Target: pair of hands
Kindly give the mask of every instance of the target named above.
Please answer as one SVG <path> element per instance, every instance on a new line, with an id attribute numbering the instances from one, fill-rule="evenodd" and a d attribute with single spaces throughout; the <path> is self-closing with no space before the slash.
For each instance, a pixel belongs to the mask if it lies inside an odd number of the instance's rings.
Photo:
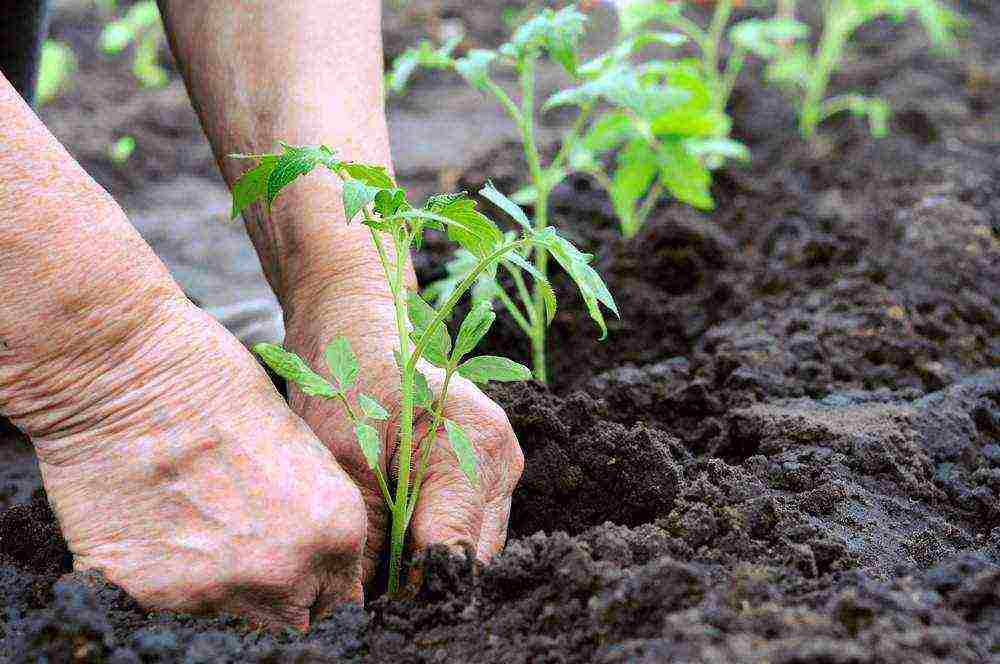
<path id="1" fill-rule="evenodd" d="M 147 607 L 195 612 L 224 611 L 246 616 L 259 623 L 303 629 L 344 601 L 360 601 L 388 543 L 389 516 L 376 481 L 356 443 L 351 422 L 338 403 L 305 396 L 292 386 L 288 405 L 280 397 L 257 362 L 235 338 L 186 300 L 175 285 L 141 288 L 126 284 L 111 306 L 107 293 L 69 292 L 65 298 L 85 307 L 80 329 L 66 327 L 53 334 L 46 362 L 32 367 L 31 376 L 46 376 L 33 388 L 38 402 L 25 400 L 24 410 L 40 414 L 18 422 L 33 437 L 45 485 L 78 569 L 98 569 Z M 464 427 L 479 457 L 479 487 L 470 485 L 444 439 L 436 441 L 409 534 L 411 551 L 437 544 L 472 550 L 486 562 L 505 543 L 512 493 L 523 469 L 523 456 L 504 412 L 469 381 L 454 377 L 444 415 Z M 286 347 L 302 356 L 314 369 L 324 372 L 323 349 L 334 336 L 347 336 L 359 357 L 359 390 L 375 397 L 395 415 L 400 405 L 398 372 L 392 352 L 396 342 L 394 310 L 376 271 L 362 270 L 294 299 L 296 306 L 286 313 Z M 386 476 L 394 479 L 395 423 L 392 417 L 382 433 Z M 421 368 L 434 389 L 443 377 L 432 368 Z M 417 441 L 430 422 L 417 420 Z"/>

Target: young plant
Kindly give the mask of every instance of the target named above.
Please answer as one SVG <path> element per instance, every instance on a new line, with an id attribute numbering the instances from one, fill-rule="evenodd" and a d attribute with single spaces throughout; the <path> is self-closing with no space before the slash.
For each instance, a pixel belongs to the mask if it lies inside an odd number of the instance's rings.
<path id="1" fill-rule="evenodd" d="M 39 106 L 43 106 L 59 96 L 70 84 L 77 65 L 76 56 L 71 47 L 62 42 L 47 39 L 43 43 L 41 51 L 35 95 L 36 101 Z"/>
<path id="2" fill-rule="evenodd" d="M 166 40 L 156 0 L 142 0 L 134 5 L 121 17 L 106 24 L 101 33 L 98 45 L 105 54 L 118 55 L 131 45 L 135 45 L 132 65 L 132 72 L 144 87 L 161 87 L 167 83 L 169 76 L 166 70 L 159 63 L 159 50 Z"/>
<path id="3" fill-rule="evenodd" d="M 586 63 L 581 63 L 580 44 L 587 17 L 572 6 L 558 11 L 545 9 L 516 28 L 509 41 L 496 50 L 472 49 L 460 58 L 454 55 L 459 39 L 437 48 L 425 41 L 396 59 L 387 81 L 390 91 L 401 92 L 417 67 L 455 71 L 473 87 L 495 98 L 517 125 L 528 168 L 528 184 L 513 197 L 517 202 L 534 205 L 534 232 L 543 233 L 549 222 L 549 201 L 552 190 L 572 172 L 586 172 L 608 191 L 626 237 L 634 236 L 657 202 L 668 192 L 677 199 L 703 209 L 713 208 L 710 166 L 727 157 L 746 157 L 745 147 L 728 139 L 729 121 L 715 106 L 710 88 L 698 68 L 685 61 L 654 60 L 636 64 L 635 57 L 646 46 L 676 47 L 688 41 L 683 35 L 645 30 L 648 21 L 633 20 L 610 51 Z M 546 356 L 545 294 L 537 285 L 529 292 L 523 272 L 547 278 L 549 249 L 536 246 L 529 255 L 531 269 L 515 263 L 510 273 L 517 291 L 514 297 L 506 296 L 497 284 L 485 278 L 476 291 L 477 297 L 499 299 L 531 342 L 534 376 L 543 383 L 547 379 Z M 554 157 L 544 159 L 536 131 L 541 113 L 557 107 L 577 107 L 576 119 L 562 136 Z M 573 82 L 541 104 L 537 103 L 536 70 L 544 57 L 558 64 Z M 448 266 L 448 278 L 431 286 L 430 293 L 443 303 L 452 287 L 466 276 L 474 261 L 462 252 Z M 491 77 L 493 68 L 513 70 L 517 79 L 517 93 L 511 94 Z M 605 162 L 617 151 L 609 172 Z"/>
<path id="4" fill-rule="evenodd" d="M 827 90 L 832 76 L 842 64 L 852 35 L 861 27 L 874 20 L 886 16 L 899 20 L 916 15 L 936 47 L 949 47 L 954 44 L 955 30 L 962 22 L 961 17 L 937 0 L 824 0 L 822 4 L 822 33 L 814 51 L 805 41 L 809 29 L 800 23 L 799 34 L 791 35 L 797 42 L 789 49 L 781 49 L 765 42 L 753 52 L 768 62 L 767 75 L 769 80 L 789 91 L 797 107 L 801 134 L 808 140 L 813 139 L 820 124 L 831 117 L 844 112 L 867 118 L 872 134 L 879 137 L 887 134 L 890 109 L 886 101 L 855 92 L 827 97 Z"/>
<path id="5" fill-rule="evenodd" d="M 339 401 L 354 424 L 358 444 L 377 480 L 391 515 L 389 571 L 389 592 L 397 592 L 405 536 L 419 496 L 433 444 L 442 428 L 469 482 L 477 484 L 476 458 L 468 437 L 459 425 L 443 416 L 451 381 L 455 374 L 476 382 L 523 380 L 531 378 L 530 370 L 504 357 L 470 355 L 496 319 L 489 301 L 474 303 L 453 340 L 445 323 L 458 303 L 483 275 L 493 280 L 499 268 L 529 273 L 542 302 L 542 325 L 551 322 L 557 302 L 550 283 L 528 262 L 529 251 L 546 250 L 569 273 L 578 286 L 590 314 L 605 335 L 606 329 L 601 303 L 617 315 L 614 300 L 590 260 L 551 227 L 533 225 L 521 208 L 489 184 L 480 193 L 514 218 L 518 231 L 505 234 L 464 193 L 432 196 L 422 206 L 414 207 L 382 167 L 339 160 L 330 148 L 283 145 L 281 154 L 233 155 L 258 162 L 233 185 L 233 218 L 252 202 L 262 198 L 269 207 L 286 185 L 320 166 L 334 172 L 343 182 L 342 201 L 347 224 L 359 219 L 371 234 L 393 301 L 399 343 L 395 354 L 399 370 L 401 398 L 398 439 L 399 474 L 393 494 L 382 469 L 380 436 L 373 423 L 389 420 L 389 409 L 369 395 L 357 393 L 359 363 L 346 337 L 333 339 L 324 351 L 332 382 L 312 369 L 298 356 L 272 344 L 258 344 L 254 349 L 275 372 L 298 385 L 305 394 Z M 437 308 L 406 288 L 405 259 L 412 248 L 418 247 L 426 230 L 443 231 L 469 255 L 469 268 Z M 440 393 L 434 394 L 421 370 L 424 360 L 445 372 Z M 418 407 L 431 415 L 431 425 L 423 441 L 414 441 L 414 416 Z M 422 450 L 418 464 L 412 465 L 413 450 Z"/>

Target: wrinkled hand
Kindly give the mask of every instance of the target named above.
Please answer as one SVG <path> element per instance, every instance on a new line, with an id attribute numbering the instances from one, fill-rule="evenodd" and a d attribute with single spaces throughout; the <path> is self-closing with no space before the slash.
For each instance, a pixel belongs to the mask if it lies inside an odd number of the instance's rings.
<path id="1" fill-rule="evenodd" d="M 54 343 L 65 351 L 24 370 L 35 380 L 12 380 L 5 409 L 34 441 L 45 487 L 78 570 L 98 569 L 147 607 L 192 612 L 223 611 L 242 615 L 264 625 L 304 628 L 341 602 L 362 600 L 361 567 L 365 533 L 365 510 L 357 487 L 300 418 L 291 412 L 246 349 L 206 314 L 193 307 L 177 289 L 175 298 L 152 308 L 143 298 L 77 329 L 59 328 L 73 343 Z M 97 311 L 104 311 L 99 300 L 88 302 Z"/>
<path id="2" fill-rule="evenodd" d="M 469 381 L 453 375 L 444 414 L 465 429 L 476 451 L 479 463 L 479 487 L 472 486 L 462 472 L 442 430 L 434 446 L 408 536 L 409 549 L 418 551 L 435 544 L 472 548 L 479 560 L 486 562 L 505 544 L 512 494 L 523 470 L 523 455 L 504 411 Z M 375 396 L 394 416 L 382 426 L 383 468 L 391 484 L 398 472 L 393 463 L 396 445 L 396 428 L 401 399 L 398 372 L 392 351 L 398 339 L 391 300 L 383 294 L 366 292 L 366 286 L 353 290 L 339 286 L 337 292 L 316 300 L 316 304 L 303 308 L 305 316 L 289 321 L 285 347 L 299 354 L 316 370 L 328 375 L 322 351 L 330 340 L 339 335 L 348 337 L 360 363 L 358 391 Z M 387 548 L 391 519 L 376 480 L 355 441 L 352 424 L 339 403 L 306 396 L 291 386 L 290 404 L 334 454 L 340 464 L 360 487 L 368 511 L 368 529 L 364 571 L 365 582 L 371 579 L 383 550 Z M 421 367 L 433 390 L 439 389 L 444 373 L 432 367 Z M 429 417 L 418 418 L 414 438 L 416 445 L 430 425 Z M 415 469 L 420 450 L 413 451 Z"/>

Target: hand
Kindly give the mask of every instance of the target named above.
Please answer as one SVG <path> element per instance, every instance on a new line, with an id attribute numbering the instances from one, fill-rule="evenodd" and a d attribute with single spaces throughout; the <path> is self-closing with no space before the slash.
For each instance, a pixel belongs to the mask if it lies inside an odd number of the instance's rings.
<path id="1" fill-rule="evenodd" d="M 464 427 L 479 457 L 479 487 L 473 487 L 462 472 L 443 433 L 435 443 L 408 536 L 411 550 L 421 550 L 431 545 L 470 546 L 478 559 L 485 562 L 500 551 L 506 540 L 512 493 L 523 471 L 523 455 L 503 410 L 467 380 L 453 376 L 444 415 Z M 353 287 L 342 281 L 311 299 L 312 305 L 297 307 L 304 315 L 290 317 L 285 346 L 300 355 L 315 369 L 326 374 L 323 349 L 335 336 L 347 336 L 359 358 L 359 391 L 376 397 L 394 416 L 400 409 L 399 375 L 392 352 L 398 341 L 391 299 L 378 285 L 379 273 L 357 279 Z M 375 476 L 368 467 L 355 440 L 351 422 L 338 402 L 307 397 L 292 385 L 289 405 L 306 421 L 360 487 L 369 517 L 364 572 L 366 582 L 371 579 L 383 550 L 387 546 L 390 517 Z M 390 480 L 396 476 L 394 465 L 396 416 L 383 429 L 383 468 Z M 422 368 L 433 389 L 439 389 L 444 375 L 435 368 Z M 426 418 L 418 419 L 416 442 L 431 424 Z"/>
<path id="2" fill-rule="evenodd" d="M 100 310 L 100 302 L 89 303 L 105 326 L 76 331 L 69 356 L 53 355 L 26 373 L 36 379 L 0 384 L 0 395 L 15 394 L 0 404 L 33 439 L 47 491 L 78 569 L 98 569 L 147 607 L 192 612 L 227 611 L 269 626 L 292 626 L 303 630 L 338 603 L 362 600 L 361 562 L 366 526 L 360 493 L 323 445 L 285 405 L 261 369 L 236 339 L 187 302 L 180 296 L 150 309 L 147 303 L 130 303 L 127 313 Z"/>

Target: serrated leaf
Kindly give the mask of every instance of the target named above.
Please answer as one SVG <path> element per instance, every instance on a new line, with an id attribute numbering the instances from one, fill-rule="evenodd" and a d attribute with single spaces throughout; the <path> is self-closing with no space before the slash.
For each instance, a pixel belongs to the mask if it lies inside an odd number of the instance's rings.
<path id="1" fill-rule="evenodd" d="M 392 188 L 388 189 L 380 189 L 376 194 L 373 207 L 376 212 L 383 217 L 390 217 L 395 215 L 399 212 L 408 208 L 405 192 L 402 188 Z"/>
<path id="2" fill-rule="evenodd" d="M 387 420 L 389 417 L 389 413 L 377 400 L 370 396 L 362 393 L 358 395 L 358 402 L 361 409 L 365 416 L 371 419 L 378 420 Z"/>
<path id="3" fill-rule="evenodd" d="M 265 195 L 267 181 L 270 175 L 278 161 L 278 155 L 266 155 L 260 157 L 257 165 L 243 174 L 234 184 L 232 188 L 232 205 L 231 218 L 235 219 L 251 204 Z M 241 155 L 230 155 L 235 158 Z"/>
<path id="4" fill-rule="evenodd" d="M 491 381 L 505 382 L 530 380 L 532 376 L 530 369 L 512 360 L 496 356 L 479 356 L 469 359 L 458 366 L 457 373 L 469 380 L 479 383 L 485 383 Z"/>
<path id="5" fill-rule="evenodd" d="M 454 359 L 459 360 L 474 349 L 489 330 L 496 318 L 490 302 L 481 302 L 473 307 L 462 322 L 455 344 Z"/>
<path id="6" fill-rule="evenodd" d="M 662 141 L 656 153 L 656 159 L 660 172 L 660 181 L 675 198 L 696 208 L 704 210 L 712 210 L 716 206 L 710 190 L 712 180 L 711 173 L 697 157 L 687 151 L 682 141 Z"/>
<path id="7" fill-rule="evenodd" d="M 359 369 L 357 357 L 351 348 L 350 342 L 344 337 L 335 337 L 327 346 L 325 350 L 325 357 L 338 391 L 345 393 L 356 384 Z"/>
<path id="8" fill-rule="evenodd" d="M 417 339 L 424 337 L 437 312 L 415 292 L 409 291 L 407 298 L 407 308 L 409 320 L 414 330 L 414 334 Z M 438 367 L 448 365 L 448 357 L 452 347 L 451 338 L 445 325 L 441 322 L 430 336 L 422 356 Z"/>
<path id="9" fill-rule="evenodd" d="M 552 231 L 542 241 L 559 264 L 571 277 L 577 285 L 589 314 L 601 331 L 600 340 L 607 337 L 607 325 L 598 304 L 603 304 L 617 316 L 619 315 L 615 302 L 600 276 L 589 264 L 591 257 L 582 253 L 567 240 Z"/>
<path id="10" fill-rule="evenodd" d="M 265 198 L 266 202 L 270 206 L 281 190 L 287 186 L 297 178 L 310 172 L 318 165 L 323 165 L 335 169 L 339 164 L 332 150 L 325 146 L 299 146 L 283 145 L 285 151 L 279 157 L 273 169 L 268 176 L 266 183 Z"/>
<path id="11" fill-rule="evenodd" d="M 395 189 L 395 184 L 392 179 L 388 174 L 386 167 L 353 162 L 342 163 L 340 168 L 352 178 L 372 187 L 379 189 Z"/>
<path id="12" fill-rule="evenodd" d="M 473 446 L 464 430 L 458 424 L 446 418 L 444 422 L 448 439 L 453 452 L 458 460 L 460 468 L 468 480 L 474 487 L 478 487 L 477 467 L 478 463 Z"/>
<path id="13" fill-rule="evenodd" d="M 479 191 L 479 194 L 497 206 L 510 216 L 528 233 L 532 232 L 532 226 L 527 216 L 521 208 L 509 198 L 494 187 L 491 182 L 487 182 L 485 186 Z"/>
<path id="14" fill-rule="evenodd" d="M 497 58 L 497 52 L 481 49 L 471 49 L 466 56 L 455 61 L 455 70 L 473 87 L 485 92 L 488 88 L 490 64 Z"/>
<path id="15" fill-rule="evenodd" d="M 455 253 L 453 258 L 445 264 L 446 273 L 445 277 L 430 284 L 424 291 L 424 298 L 433 299 L 437 307 L 442 307 L 452 294 L 459 283 L 465 279 L 478 263 L 478 259 L 465 249 L 459 248 Z M 486 278 L 483 274 L 480 279 Z"/>
<path id="16" fill-rule="evenodd" d="M 368 424 L 361 422 L 355 425 L 355 432 L 356 438 L 370 469 L 374 470 L 379 467 L 379 460 L 382 449 L 382 444 L 378 432 L 375 428 Z"/>
<path id="17" fill-rule="evenodd" d="M 515 252 L 511 252 L 510 254 L 506 255 L 504 260 L 510 262 L 531 274 L 534 280 L 536 286 L 542 294 L 546 317 L 546 323 L 550 325 L 554 318 L 557 308 L 557 303 L 554 290 L 547 278 L 531 263 L 519 254 Z"/>
<path id="18" fill-rule="evenodd" d="M 496 224 L 476 209 L 476 202 L 463 196 L 448 200 L 438 199 L 434 201 L 434 209 L 412 210 L 406 213 L 407 218 L 418 217 L 435 220 L 447 226 L 448 237 L 476 256 L 483 257 L 493 252 L 503 240 L 503 236 Z"/>
<path id="19" fill-rule="evenodd" d="M 380 190 L 373 187 L 369 186 L 358 180 L 351 179 L 344 182 L 342 196 L 346 220 L 348 224 L 368 205 L 372 203 Z"/>
<path id="20" fill-rule="evenodd" d="M 311 370 L 305 362 L 297 355 L 284 349 L 280 346 L 268 343 L 258 343 L 252 349 L 278 375 L 295 384 L 307 395 L 331 398 L 336 395 L 336 390 L 330 383 Z"/>

